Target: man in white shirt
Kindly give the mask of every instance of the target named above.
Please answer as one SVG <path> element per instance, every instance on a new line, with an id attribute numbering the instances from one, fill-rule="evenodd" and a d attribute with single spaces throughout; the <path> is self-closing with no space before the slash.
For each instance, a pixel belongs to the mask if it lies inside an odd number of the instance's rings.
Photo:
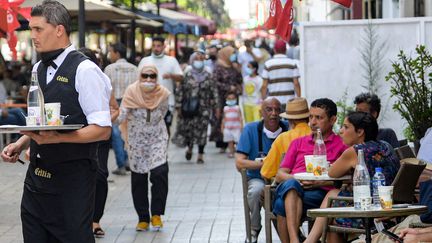
<path id="1" fill-rule="evenodd" d="M 238 60 L 237 60 L 241 67 L 242 76 L 244 77 L 248 75 L 247 70 L 247 68 L 248 64 L 252 61 L 256 61 L 258 64 L 261 60 L 262 56 L 260 49 L 256 48 L 254 48 L 254 41 L 250 40 L 245 40 L 244 44 L 246 48 L 246 51 L 240 52 L 238 55 Z"/>
<path id="2" fill-rule="evenodd" d="M 430 164 L 432 164 L 432 128 L 429 128 L 426 132 L 424 137 L 420 140 L 420 148 L 417 155 L 417 158 L 425 161 Z"/>
<path id="3" fill-rule="evenodd" d="M 68 115 L 64 122 L 66 124 L 84 124 L 82 128 L 77 130 L 60 132 L 56 131 L 21 132 L 25 135 L 15 142 L 8 145 L 2 150 L 1 156 L 4 161 L 13 163 L 17 161 L 21 152 L 30 146 L 30 160 L 24 184 L 23 197 L 21 203 L 21 217 L 24 242 L 94 242 L 92 223 L 94 209 L 95 183 L 97 163 L 97 141 L 108 140 L 111 130 L 111 124 L 109 102 L 111 91 L 110 81 L 100 68 L 72 46 L 69 37 L 71 30 L 71 22 L 70 15 L 65 7 L 57 1 L 46 1 L 32 8 L 29 25 L 31 32 L 31 37 L 36 50 L 41 56 L 42 60 L 33 67 L 33 71 L 37 71 L 38 80 L 46 103 L 61 102 L 61 115 Z"/>
<path id="4" fill-rule="evenodd" d="M 165 117 L 165 122 L 167 126 L 168 132 L 170 135 L 170 128 L 172 120 L 172 115 L 174 111 L 175 107 L 175 90 L 176 82 L 181 82 L 183 79 L 183 73 L 181 69 L 178 61 L 173 57 L 164 54 L 165 46 L 165 38 L 158 36 L 153 38 L 152 47 L 152 53 L 150 56 L 143 58 L 140 62 L 138 66 L 138 72 L 140 72 L 144 64 L 152 64 L 156 66 L 158 70 L 158 82 L 166 88 L 171 92 L 171 94 L 168 101 L 169 107 L 168 111 Z"/>

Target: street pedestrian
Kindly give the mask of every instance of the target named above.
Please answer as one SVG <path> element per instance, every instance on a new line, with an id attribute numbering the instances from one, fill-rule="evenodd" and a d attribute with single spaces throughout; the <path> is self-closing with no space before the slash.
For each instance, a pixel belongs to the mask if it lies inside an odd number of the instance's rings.
<path id="1" fill-rule="evenodd" d="M 36 50 L 41 56 L 42 60 L 34 65 L 33 71 L 37 71 L 38 78 L 46 103 L 61 102 L 61 115 L 70 115 L 65 119 L 64 124 L 84 124 L 83 128 L 71 132 L 41 131 L 39 133 L 27 131 L 19 140 L 6 146 L 2 151 L 1 156 L 5 162 L 16 162 L 22 150 L 30 146 L 30 163 L 27 171 L 21 204 L 21 218 L 24 242 L 95 242 L 92 229 L 97 161 L 96 157 L 98 141 L 109 139 L 111 128 L 109 101 L 111 89 L 110 81 L 96 65 L 72 46 L 69 37 L 71 30 L 71 18 L 66 8 L 60 2 L 47 0 L 32 8 L 29 25 L 31 32 L 31 37 Z"/>
<path id="2" fill-rule="evenodd" d="M 185 79 L 178 88 L 176 95 L 176 103 L 178 118 L 176 132 L 172 140 L 172 142 L 182 147 L 187 146 L 185 156 L 188 161 L 192 158 L 193 145 L 196 144 L 199 151 L 197 159 L 197 163 L 204 163 L 204 148 L 207 142 L 207 131 L 211 114 L 215 112 L 215 116 L 220 117 L 221 113 L 217 87 L 211 78 L 211 74 L 204 65 L 204 53 L 200 52 L 195 52 L 191 57 L 189 62 L 191 66 L 185 74 Z"/>
<path id="3" fill-rule="evenodd" d="M 158 69 L 153 65 L 144 64 L 140 70 L 140 74 L 139 79 L 127 88 L 120 108 L 120 114 L 119 119 L 122 136 L 125 140 L 128 151 L 132 175 L 131 178 L 133 203 L 139 218 L 139 221 L 136 227 L 136 231 L 143 231 L 148 230 L 150 221 L 148 191 L 148 178 L 150 173 L 151 191 L 151 221 L 153 228 L 160 229 L 163 225 L 161 217 L 164 214 L 168 190 L 168 167 L 167 158 L 168 136 L 167 128 L 164 122 L 164 117 L 168 109 L 168 99 L 170 92 L 164 87 L 157 82 L 158 78 Z"/>
<path id="4" fill-rule="evenodd" d="M 220 98 L 219 104 L 226 104 L 225 99 L 228 92 L 233 92 L 239 95 L 242 93 L 242 78 L 237 61 L 237 56 L 234 48 L 230 46 L 226 46 L 218 52 L 218 59 L 215 67 L 213 73 L 213 82 L 215 82 L 218 88 L 219 100 Z M 216 147 L 220 148 L 220 153 L 225 153 L 228 144 L 223 141 L 223 134 L 221 128 L 222 117 L 217 118 L 214 114 L 211 120 L 212 129 L 210 137 L 210 141 L 216 141 Z"/>
<path id="5" fill-rule="evenodd" d="M 137 74 L 137 67 L 126 60 L 126 48 L 122 43 L 117 43 L 110 46 L 108 55 L 111 62 L 104 70 L 105 74 L 110 78 L 113 88 L 114 96 L 120 106 L 124 93 L 127 87 L 136 80 Z M 118 125 L 114 123 L 112 127 L 112 133 L 111 137 L 112 145 L 116 159 L 117 167 L 118 168 L 111 172 L 116 175 L 126 175 L 126 172 L 129 168 L 127 159 L 128 157 L 127 153 L 124 148 L 124 142 L 121 137 Z"/>
<path id="6" fill-rule="evenodd" d="M 143 65 L 150 64 L 155 65 L 158 70 L 158 83 L 166 88 L 171 93 L 169 97 L 167 114 L 166 112 L 164 119 L 168 131 L 168 135 L 170 135 L 170 129 L 172 122 L 173 114 L 175 107 L 175 91 L 176 83 L 183 81 L 183 72 L 180 66 L 178 61 L 174 57 L 166 55 L 164 51 L 166 47 L 164 38 L 160 36 L 153 37 L 152 46 L 152 54 L 149 56 L 142 59 L 138 66 L 139 71 Z"/>

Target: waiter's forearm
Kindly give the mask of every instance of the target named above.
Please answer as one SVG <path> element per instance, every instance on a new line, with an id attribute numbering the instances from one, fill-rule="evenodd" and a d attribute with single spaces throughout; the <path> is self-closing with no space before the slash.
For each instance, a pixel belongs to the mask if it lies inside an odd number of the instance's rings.
<path id="1" fill-rule="evenodd" d="M 29 147 L 31 139 L 31 138 L 26 135 L 24 135 L 20 137 L 15 143 L 16 144 L 20 147 L 21 151 Z"/>
<path id="2" fill-rule="evenodd" d="M 110 138 L 111 132 L 111 127 L 102 127 L 97 125 L 91 124 L 81 129 L 68 133 L 60 133 L 59 136 L 60 143 L 88 143 L 106 140 Z"/>

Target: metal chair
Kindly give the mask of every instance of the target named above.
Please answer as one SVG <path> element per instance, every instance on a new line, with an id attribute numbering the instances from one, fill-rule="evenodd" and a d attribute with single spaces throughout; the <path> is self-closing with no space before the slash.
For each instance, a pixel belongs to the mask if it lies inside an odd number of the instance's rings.
<path id="1" fill-rule="evenodd" d="M 415 201 L 415 191 L 418 179 L 426 166 L 426 164 L 422 163 L 415 164 L 402 162 L 399 170 L 392 184 L 394 186 L 393 193 L 393 203 L 411 203 Z M 331 232 L 342 233 L 347 237 L 348 234 L 364 234 L 366 230 L 355 228 L 349 228 L 333 225 L 328 225 L 328 222 L 332 222 L 334 218 L 327 218 L 327 222 L 322 235 L 321 242 L 326 242 L 326 238 L 327 232 Z M 330 197 L 327 206 L 331 207 L 334 201 L 341 201 L 352 202 L 354 198 L 350 197 Z"/>
<path id="2" fill-rule="evenodd" d="M 247 239 L 250 243 L 252 241 L 251 230 L 251 219 L 250 210 L 247 197 L 248 193 L 248 183 L 247 178 L 246 169 L 242 169 L 240 170 L 242 181 L 243 201 L 244 209 L 245 221 L 246 233 Z"/>
<path id="3" fill-rule="evenodd" d="M 272 185 L 265 185 L 264 190 L 264 199 L 265 219 L 265 227 L 266 239 L 266 243 L 271 243 L 272 241 L 272 230 L 271 225 L 272 221 L 275 226 L 277 225 L 276 221 L 277 217 L 273 214 L 272 209 L 272 205 L 274 190 L 275 192 L 276 187 L 273 183 Z"/>

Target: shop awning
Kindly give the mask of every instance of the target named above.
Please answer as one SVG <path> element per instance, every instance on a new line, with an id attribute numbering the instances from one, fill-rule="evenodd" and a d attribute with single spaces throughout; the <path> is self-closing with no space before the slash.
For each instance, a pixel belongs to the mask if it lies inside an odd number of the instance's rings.
<path id="1" fill-rule="evenodd" d="M 139 16 L 128 10 L 123 9 L 113 6 L 109 4 L 105 1 L 97 0 L 85 0 L 85 5 L 86 21 L 96 22 L 105 21 L 125 19 L 147 19 L 142 16 Z M 72 17 L 77 17 L 79 10 L 79 0 L 57 0 L 61 3 L 67 8 L 70 13 Z M 42 4 L 43 0 L 27 0 L 21 5 L 24 7 L 33 7 L 38 4 Z"/>

